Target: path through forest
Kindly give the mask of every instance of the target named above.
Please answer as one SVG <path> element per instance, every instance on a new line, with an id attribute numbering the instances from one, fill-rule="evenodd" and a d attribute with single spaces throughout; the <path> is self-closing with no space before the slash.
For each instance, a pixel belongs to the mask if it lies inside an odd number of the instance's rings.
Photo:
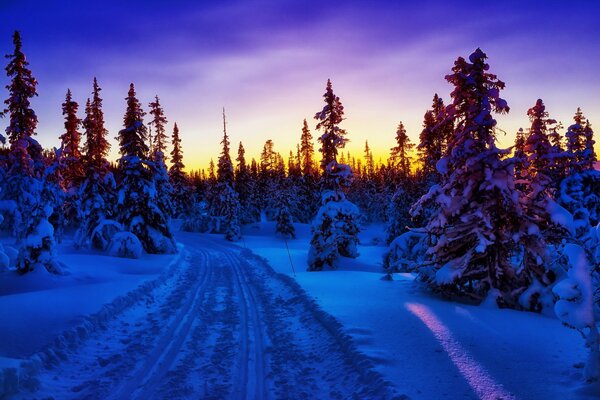
<path id="1" fill-rule="evenodd" d="M 150 399 L 154 398 L 257 399 L 285 398 L 306 399 L 391 398 L 391 391 L 388 384 L 370 368 L 368 360 L 356 350 L 337 322 L 318 308 L 295 283 L 275 273 L 263 262 L 246 251 L 189 235 L 182 238 L 185 246 L 183 261 L 172 268 L 165 278 L 136 303 L 113 316 L 77 346 L 66 351 L 62 361 L 44 370 L 38 378 L 41 386 L 34 397 L 62 399 Z M 20 393 L 25 398 L 31 398 L 31 393 Z"/>

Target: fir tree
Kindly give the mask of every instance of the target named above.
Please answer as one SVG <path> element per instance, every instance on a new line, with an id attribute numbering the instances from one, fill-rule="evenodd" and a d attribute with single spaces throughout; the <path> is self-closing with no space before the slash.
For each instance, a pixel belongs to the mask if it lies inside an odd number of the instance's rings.
<path id="1" fill-rule="evenodd" d="M 156 183 L 154 177 L 156 173 L 156 166 L 148 157 L 148 147 L 146 143 L 146 128 L 143 122 L 144 113 L 139 101 L 136 97 L 134 85 L 131 83 L 127 98 L 127 109 L 123 120 L 125 129 L 121 130 L 118 137 L 121 157 L 118 161 L 118 166 L 123 178 L 119 188 L 119 201 L 117 207 L 117 219 L 126 230 L 134 234 L 148 253 L 171 253 L 176 251 L 176 246 L 168 225 L 166 216 L 160 205 L 156 190 Z"/>
<path id="2" fill-rule="evenodd" d="M 72 95 L 69 89 L 66 95 L 65 101 L 62 105 L 63 114 L 65 117 L 65 133 L 59 137 L 61 140 L 62 158 L 65 164 L 65 168 L 63 174 L 64 185 L 66 190 L 69 191 L 80 186 L 84 176 L 82 160 L 82 155 L 80 150 L 81 134 L 79 131 L 82 121 L 77 117 L 78 103 L 72 100 Z"/>
<path id="3" fill-rule="evenodd" d="M 410 175 L 410 170 L 412 159 L 409 152 L 414 148 L 414 144 L 410 142 L 403 124 L 404 123 L 400 122 L 396 132 L 396 141 L 397 145 L 391 149 L 390 161 L 393 168 L 397 169 L 401 180 L 407 179 Z"/>
<path id="4" fill-rule="evenodd" d="M 215 217 L 222 217 L 224 221 L 224 226 L 220 229 L 224 231 L 226 240 L 233 241 L 239 240 L 241 236 L 240 229 L 239 215 L 240 211 L 240 204 L 238 195 L 233 188 L 234 182 L 234 170 L 230 155 L 230 144 L 227 132 L 226 124 L 225 112 L 223 108 L 223 139 L 221 140 L 222 150 L 218 160 L 217 177 L 216 176 L 217 183 L 214 187 L 215 192 L 211 203 L 211 215 Z"/>
<path id="5" fill-rule="evenodd" d="M 155 133 L 153 140 L 149 140 L 152 144 L 152 154 L 163 153 L 163 161 L 166 162 L 167 158 L 165 154 L 166 150 L 167 138 L 165 127 L 167 123 L 167 120 L 164 114 L 164 111 L 160 103 L 158 96 L 155 96 L 155 100 L 149 104 L 149 113 L 152 117 L 152 121 L 148 124 L 154 128 Z"/>
<path id="6" fill-rule="evenodd" d="M 278 192 L 277 202 L 278 202 L 277 208 L 276 225 L 276 231 L 277 235 L 286 239 L 296 238 L 295 228 L 292 223 L 292 214 L 290 211 L 292 200 L 290 194 L 290 188 L 283 186 Z"/>
<path id="7" fill-rule="evenodd" d="M 323 180 L 322 205 L 313 222 L 311 243 L 308 259 L 308 271 L 320 271 L 325 266 L 333 267 L 335 261 L 339 256 L 354 257 L 358 256 L 357 248 L 359 227 L 358 222 L 359 213 L 357 207 L 347 199 L 342 189 L 350 185 L 352 178 L 352 173 L 349 166 L 337 162 L 338 149 L 343 148 L 348 140 L 345 138 L 346 132 L 337 126 L 343 119 L 343 107 L 338 96 L 334 96 L 330 79 L 328 79 L 325 96 L 326 106 L 314 116 L 318 120 L 317 129 L 322 131 L 319 141 L 321 145 L 320 151 L 322 155 L 321 166 L 323 170 Z"/>
<path id="8" fill-rule="evenodd" d="M 466 296 L 481 300 L 493 289 L 500 305 L 515 305 L 512 290 L 519 284 L 509 260 L 517 248 L 513 234 L 518 231 L 520 208 L 515 196 L 511 161 L 502 158 L 505 153 L 496 147 L 494 129 L 496 122 L 491 112 L 508 112 L 509 106 L 498 96 L 504 85 L 494 74 L 490 73 L 485 54 L 478 48 L 467 60 L 461 57 L 456 60 L 451 74 L 445 77 L 455 88 L 451 95 L 453 102 L 448 107 L 448 117 L 457 122 L 445 156 L 437 164 L 442 176 L 441 185 L 435 186 L 420 200 L 415 212 L 430 200 L 437 205 L 437 212 L 430 219 L 425 227 L 431 246 L 428 251 L 429 265 L 420 267 L 419 278 L 429 283 L 432 288 L 446 293 Z"/>
<path id="9" fill-rule="evenodd" d="M 172 200 L 175 216 L 179 216 L 189 210 L 190 198 L 191 192 L 190 183 L 188 178 L 184 171 L 185 166 L 183 162 L 183 156 L 181 146 L 181 140 L 179 134 L 179 129 L 176 122 L 173 127 L 172 142 L 173 148 L 171 152 L 171 165 L 168 172 L 169 179 L 173 189 L 172 194 Z"/>
<path id="10" fill-rule="evenodd" d="M 115 181 L 106 158 L 110 147 L 107 138 L 108 132 L 104 125 L 104 115 L 102 107 L 101 89 L 95 77 L 93 83 L 92 101 L 87 100 L 85 110 L 86 116 L 82 123 L 85 131 L 85 137 L 83 162 L 85 171 L 85 179 L 79 190 L 80 206 L 79 219 L 81 223 L 76 235 L 76 244 L 81 247 L 85 247 L 91 245 L 102 250 L 106 250 L 107 241 L 93 242 L 93 234 L 95 229 L 106 221 L 114 217 L 115 195 Z"/>
<path id="11" fill-rule="evenodd" d="M 7 107 L 4 112 L 9 114 L 9 124 L 5 130 L 12 148 L 16 146 L 24 146 L 32 163 L 30 166 L 21 165 L 20 169 L 27 169 L 32 168 L 33 175 L 39 178 L 42 174 L 44 166 L 41 146 L 33 137 L 36 133 L 38 121 L 35 111 L 31 107 L 31 99 L 37 95 L 37 81 L 28 67 L 29 63 L 22 49 L 20 33 L 16 30 L 13 35 L 14 52 L 6 56 L 10 61 L 5 69 L 10 82 L 6 87 L 10 95 L 4 102 Z M 4 144 L 3 135 L 0 139 Z M 18 161 L 24 161 L 21 157 Z"/>
<path id="12" fill-rule="evenodd" d="M 314 155 L 314 145 L 312 141 L 313 139 L 306 120 L 304 118 L 302 132 L 300 140 L 300 150 L 302 169 L 303 176 L 310 175 L 314 174 L 313 166 L 314 168 L 314 163 L 313 159 Z"/>
<path id="13" fill-rule="evenodd" d="M 153 117 L 149 125 L 154 127 L 155 133 L 150 159 L 154 164 L 154 178 L 156 190 L 157 202 L 159 207 L 167 216 L 174 215 L 175 212 L 172 200 L 173 188 L 170 182 L 167 168 L 165 163 L 166 159 L 165 153 L 167 137 L 165 133 L 165 126 L 167 122 L 164 112 L 159 100 L 158 96 L 155 96 L 155 101 L 149 104 L 150 109 L 149 114 Z"/>
<path id="14" fill-rule="evenodd" d="M 331 189 L 335 189 L 335 183 L 331 182 L 332 178 L 331 170 L 334 169 L 337 162 L 338 149 L 343 148 L 348 140 L 345 138 L 346 134 L 345 130 L 340 128 L 339 125 L 344 119 L 344 108 L 338 96 L 333 93 L 332 84 L 329 78 L 326 85 L 326 91 L 323 97 L 326 104 L 321 111 L 317 112 L 314 118 L 318 121 L 316 129 L 322 131 L 322 133 L 318 140 L 321 144 L 320 152 L 322 153 L 321 166 L 323 172 L 324 182 L 327 188 Z"/>
<path id="15" fill-rule="evenodd" d="M 61 142 L 60 158 L 64 165 L 61 175 L 62 179 L 61 185 L 66 192 L 65 203 L 64 207 L 65 211 L 66 223 L 73 225 L 80 223 L 79 218 L 80 199 L 78 191 L 85 177 L 82 155 L 80 150 L 81 134 L 79 131 L 82 121 L 77 117 L 78 103 L 72 100 L 72 95 L 69 89 L 66 95 L 65 101 L 62 105 L 63 114 L 65 118 L 65 133 L 60 136 Z"/>
<path id="16" fill-rule="evenodd" d="M 593 132 L 590 125 L 585 123 L 585 118 L 580 108 L 578 107 L 573 119 L 575 123 L 569 126 L 566 134 L 567 142 L 566 148 L 571 158 L 569 163 L 570 173 L 582 171 L 592 169 L 596 156 L 593 147 L 594 143 L 593 138 Z"/>
<path id="17" fill-rule="evenodd" d="M 8 159 L 9 167 L 3 180 L 2 196 L 13 208 L 12 219 L 8 220 L 19 245 L 18 259 L 16 263 L 17 271 L 22 274 L 42 267 L 53 273 L 61 273 L 62 269 L 54 254 L 54 230 L 48 219 L 53 210 L 42 196 L 43 187 L 42 176 L 44 167 L 41 145 L 33 138 L 37 124 L 37 117 L 30 104 L 30 99 L 37 95 L 37 82 L 28 68 L 28 63 L 22 49 L 20 34 L 16 30 L 13 36 L 14 52 L 6 57 L 10 60 L 5 70 L 11 82 L 6 86 L 9 92 L 9 98 L 4 102 L 7 107 L 4 111 L 9 117 L 9 124 L 6 131 L 10 144 Z M 0 137 L 3 143 L 5 137 Z"/>

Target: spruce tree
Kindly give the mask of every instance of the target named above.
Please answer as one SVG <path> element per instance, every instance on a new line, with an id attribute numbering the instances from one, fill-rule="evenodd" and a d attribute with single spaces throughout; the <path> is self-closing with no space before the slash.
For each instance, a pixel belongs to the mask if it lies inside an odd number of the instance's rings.
<path id="1" fill-rule="evenodd" d="M 234 184 L 234 170 L 232 161 L 230 155 L 230 144 L 227 132 L 227 127 L 225 113 L 223 108 L 223 139 L 221 140 L 222 150 L 218 160 L 216 183 L 215 189 L 211 203 L 211 215 L 215 217 L 222 218 L 224 225 L 220 229 L 224 231 L 226 240 L 232 241 L 236 241 L 241 238 L 239 217 L 240 209 L 240 204 L 238 195 L 233 188 Z"/>
<path id="2" fill-rule="evenodd" d="M 313 166 L 314 168 L 314 163 L 313 159 L 314 155 L 314 145 L 312 141 L 313 139 L 306 120 L 305 118 L 303 122 L 302 132 L 300 140 L 300 153 L 302 168 L 302 172 L 304 176 L 311 175 L 311 177 L 314 173 Z"/>
<path id="3" fill-rule="evenodd" d="M 171 152 L 171 165 L 168 171 L 169 180 L 173 189 L 172 194 L 172 201 L 175 216 L 180 216 L 190 210 L 190 198 L 192 191 L 189 180 L 184 170 L 185 166 L 183 162 L 183 157 L 181 145 L 181 139 L 179 135 L 179 129 L 177 123 L 175 123 L 173 128 L 172 139 L 173 148 Z"/>
<path id="4" fill-rule="evenodd" d="M 40 267 L 46 268 L 50 273 L 61 273 L 62 269 L 54 254 L 54 230 L 48 219 L 53 210 L 42 196 L 43 187 L 42 176 L 44 168 L 41 145 L 33 138 L 37 125 L 37 117 L 30 103 L 30 99 L 37 95 L 37 82 L 28 68 L 29 64 L 23 51 L 19 32 L 15 31 L 13 37 L 14 53 L 7 55 L 9 62 L 5 70 L 10 81 L 6 87 L 10 95 L 4 102 L 7 107 L 4 111 L 9 116 L 9 124 L 6 129 L 10 145 L 8 160 L 9 167 L 3 180 L 2 197 L 12 205 L 13 212 L 9 221 L 19 246 L 19 252 L 16 266 L 19 273 L 26 273 Z"/>
<path id="5" fill-rule="evenodd" d="M 72 226 L 80 225 L 79 216 L 80 201 L 78 191 L 85 177 L 84 167 L 80 148 L 81 146 L 81 133 L 79 129 L 82 123 L 81 119 L 77 118 L 78 103 L 72 100 L 71 90 L 67 90 L 65 101 L 62 105 L 62 111 L 65 118 L 65 132 L 60 136 L 61 144 L 60 157 L 64 165 L 61 175 L 63 180 L 62 187 L 66 191 L 65 204 L 65 213 L 66 223 Z"/>
<path id="6" fill-rule="evenodd" d="M 119 187 L 119 200 L 117 206 L 117 221 L 123 225 L 124 229 L 134 234 L 139 240 L 147 253 L 172 253 L 176 251 L 175 242 L 169 228 L 165 212 L 160 207 L 160 202 L 157 196 L 155 176 L 156 172 L 156 164 L 147 157 L 149 149 L 146 143 L 146 128 L 143 122 L 144 113 L 136 96 L 135 89 L 132 82 L 126 99 L 127 103 L 127 109 L 123 120 L 125 128 L 119 132 L 118 138 L 121 156 L 118 161 L 118 167 L 122 177 L 122 181 Z"/>
<path id="7" fill-rule="evenodd" d="M 245 152 L 242 142 L 240 142 L 238 148 L 237 164 L 235 176 L 235 186 L 239 196 L 241 211 L 241 215 L 240 219 L 242 223 L 256 222 L 258 218 L 257 212 L 254 208 L 251 202 L 252 191 L 254 182 L 252 180 L 249 168 L 246 163 Z"/>
<path id="8" fill-rule="evenodd" d="M 318 121 L 316 129 L 322 131 L 322 133 L 318 140 L 321 144 L 320 151 L 322 155 L 321 164 L 325 185 L 331 189 L 335 187 L 335 182 L 329 182 L 333 175 L 331 171 L 335 169 L 335 164 L 337 164 L 337 159 L 338 149 L 343 148 L 348 140 L 345 138 L 346 134 L 345 130 L 338 126 L 344 119 L 344 108 L 338 96 L 333 93 L 332 84 L 329 78 L 326 85 L 326 91 L 323 97 L 326 104 L 321 111 L 317 112 L 314 118 Z"/>
<path id="9" fill-rule="evenodd" d="M 515 305 L 512 290 L 520 285 L 509 260 L 516 250 L 515 233 L 519 230 L 520 209 L 514 190 L 514 179 L 512 173 L 512 160 L 502 159 L 506 152 L 496 148 L 494 130 L 496 122 L 492 115 L 493 111 L 501 113 L 510 111 L 507 103 L 498 96 L 505 85 L 492 74 L 486 61 L 487 56 L 478 48 L 467 60 L 461 57 L 455 62 L 452 73 L 445 78 L 455 87 L 451 95 L 453 102 L 447 107 L 448 115 L 456 124 L 446 154 L 437 165 L 442 175 L 440 186 L 435 186 L 420 200 L 415 212 L 429 201 L 437 205 L 437 211 L 429 220 L 425 227 L 431 247 L 428 251 L 429 262 L 419 268 L 419 278 L 428 283 L 435 290 L 450 294 L 470 297 L 482 301 L 491 290 L 497 302 L 502 305 Z"/>
<path id="10" fill-rule="evenodd" d="M 150 109 L 149 114 L 153 117 L 149 125 L 154 127 L 155 133 L 152 149 L 150 153 L 150 158 L 154 165 L 154 178 L 158 205 L 165 215 L 170 216 L 174 215 L 175 211 L 172 199 L 173 188 L 170 182 L 167 168 L 165 163 L 166 159 L 165 152 L 167 139 L 165 126 L 167 122 L 164 112 L 159 100 L 158 96 L 155 96 L 155 100 L 149 104 Z"/>
<path id="11" fill-rule="evenodd" d="M 318 122 L 317 129 L 322 131 L 319 141 L 321 145 L 320 151 L 322 155 L 321 166 L 323 171 L 322 184 L 322 204 L 313 222 L 311 243 L 308 259 L 308 271 L 320 271 L 326 266 L 333 267 L 335 261 L 339 256 L 352 257 L 357 257 L 358 231 L 359 233 L 358 220 L 359 214 L 358 209 L 354 204 L 347 200 L 343 189 L 350 185 L 352 178 L 351 167 L 337 162 L 338 149 L 343 148 L 348 140 L 345 138 L 346 132 L 337 125 L 343 120 L 344 110 L 340 100 L 333 92 L 331 82 L 328 79 L 324 98 L 326 104 L 321 111 L 316 113 L 315 118 Z"/>
<path id="12" fill-rule="evenodd" d="M 589 123 L 586 123 L 585 118 L 580 108 L 578 107 L 573 119 L 575 123 L 569 126 L 565 136 L 567 140 L 566 149 L 570 156 L 569 167 L 569 173 L 577 173 L 586 170 L 592 169 L 595 161 L 596 157 L 593 147 L 594 143 L 593 138 L 593 132 Z"/>
<path id="13" fill-rule="evenodd" d="M 93 240 L 94 231 L 100 226 L 114 218 L 116 201 L 115 196 L 115 181 L 112 173 L 109 168 L 109 163 L 106 158 L 110 147 L 107 138 L 108 132 L 104 124 L 104 115 L 102 107 L 103 100 L 100 95 L 101 89 L 95 77 L 93 83 L 92 100 L 88 99 L 86 103 L 85 112 L 86 116 L 82 122 L 86 138 L 84 145 L 83 163 L 85 172 L 85 178 L 79 190 L 80 205 L 79 218 L 81 224 L 76 234 L 76 244 L 81 247 L 93 246 L 105 251 L 109 238 L 99 241 Z"/>
<path id="14" fill-rule="evenodd" d="M 414 148 L 414 144 L 410 142 L 410 140 L 406 133 L 406 130 L 402 122 L 400 122 L 396 131 L 396 141 L 397 145 L 391 149 L 390 160 L 391 166 L 398 171 L 400 180 L 406 180 L 410 175 L 410 170 L 412 161 L 412 157 L 410 155 L 410 151 Z"/>

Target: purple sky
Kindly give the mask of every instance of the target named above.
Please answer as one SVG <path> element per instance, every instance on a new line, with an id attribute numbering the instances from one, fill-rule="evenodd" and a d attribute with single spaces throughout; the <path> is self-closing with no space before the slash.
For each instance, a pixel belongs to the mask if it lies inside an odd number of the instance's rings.
<path id="1" fill-rule="evenodd" d="M 367 139 L 377 155 L 385 155 L 394 143 L 395 127 L 403 120 L 413 141 L 417 141 L 423 115 L 436 91 L 447 101 L 451 88 L 444 79 L 458 56 L 466 56 L 479 46 L 488 54 L 492 71 L 508 84 L 503 94 L 511 107 L 510 115 L 499 117 L 499 126 L 509 134 L 499 139 L 502 146 L 511 145 L 516 129 L 528 126 L 526 110 L 542 97 L 551 116 L 568 125 L 577 106 L 581 107 L 600 135 L 600 1 L 510 1 L 496 2 L 466 1 L 426 1 L 404 4 L 400 1 L 267 1 L 243 2 L 221 1 L 209 3 L 194 1 L 61 1 L 0 0 L 0 54 L 12 52 L 11 32 L 20 29 L 32 70 L 39 82 L 39 97 L 33 103 L 39 118 L 38 137 L 44 146 L 56 146 L 63 129 L 60 107 L 68 87 L 82 106 L 91 91 L 91 80 L 96 75 L 103 90 L 107 123 L 112 139 L 120 129 L 128 84 L 133 81 L 144 106 L 158 93 L 171 125 L 176 120 L 182 133 L 186 165 L 193 168 L 204 167 L 210 158 L 218 156 L 221 131 L 221 108 L 225 106 L 234 150 L 241 139 L 251 156 L 257 155 L 267 139 L 273 139 L 277 150 L 286 155 L 298 141 L 303 117 L 314 127 L 312 116 L 321 108 L 325 82 L 330 77 L 346 109 L 347 120 L 342 124 L 349 131 L 349 150 L 360 155 Z M 7 82 L 6 76 L 0 77 L 2 88 Z M 113 140 L 113 158 L 118 152 Z"/>

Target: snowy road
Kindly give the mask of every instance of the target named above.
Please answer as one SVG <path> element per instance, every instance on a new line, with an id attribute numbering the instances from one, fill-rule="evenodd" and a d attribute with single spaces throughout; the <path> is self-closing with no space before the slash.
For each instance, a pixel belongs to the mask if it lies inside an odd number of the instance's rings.
<path id="1" fill-rule="evenodd" d="M 136 303 L 110 318 L 77 346 L 66 351 L 64 360 L 41 372 L 39 390 L 33 394 L 36 398 L 121 399 L 184 398 L 229 399 L 310 399 L 321 398 L 344 399 L 383 399 L 391 397 L 389 388 L 380 375 L 371 370 L 368 362 L 342 333 L 339 324 L 317 308 L 293 282 L 273 272 L 268 266 L 245 251 L 223 245 L 204 236 L 183 235 L 184 261 L 173 267 L 165 277 Z M 20 393 L 23 398 L 31 398 L 32 393 Z"/>

